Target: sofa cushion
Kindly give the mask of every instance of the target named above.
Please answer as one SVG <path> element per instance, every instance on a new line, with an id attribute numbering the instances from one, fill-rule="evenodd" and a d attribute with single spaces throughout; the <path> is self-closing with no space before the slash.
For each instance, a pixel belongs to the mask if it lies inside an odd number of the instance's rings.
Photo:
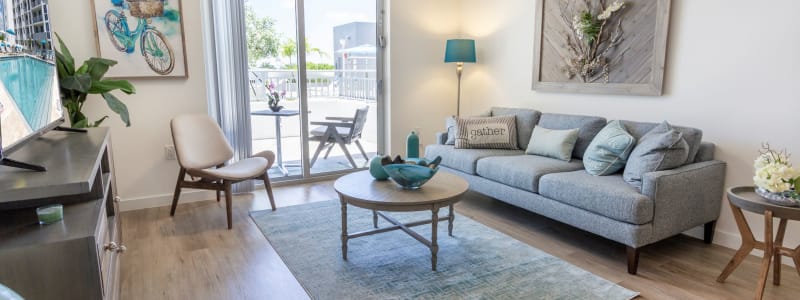
<path id="1" fill-rule="evenodd" d="M 485 149 L 455 149 L 453 145 L 428 145 L 425 149 L 425 157 L 429 159 L 435 158 L 437 156 L 441 156 L 442 160 L 441 165 L 463 172 L 473 175 L 476 174 L 476 164 L 480 158 L 495 156 L 521 155 L 525 153 L 520 150 Z"/>
<path id="2" fill-rule="evenodd" d="M 533 131 L 530 142 L 526 148 L 526 154 L 545 156 L 566 161 L 570 161 L 572 157 L 572 153 L 578 136 L 579 129 L 558 130 L 548 129 L 541 126 L 536 126 Z"/>
<path id="3" fill-rule="evenodd" d="M 684 164 L 688 155 L 689 147 L 683 136 L 683 134 L 670 126 L 667 122 L 663 122 L 641 138 L 631 153 L 623 173 L 624 180 L 638 189 L 641 189 L 643 176 L 647 173 L 656 171 L 673 169 Z"/>
<path id="4" fill-rule="evenodd" d="M 607 123 L 605 118 L 592 116 L 572 115 L 561 114 L 543 113 L 537 125 L 550 129 L 571 129 L 578 128 L 579 132 L 575 147 L 572 156 L 578 158 L 582 158 L 586 150 L 594 137 Z"/>
<path id="5" fill-rule="evenodd" d="M 619 120 L 610 122 L 597 134 L 588 147 L 583 160 L 586 171 L 593 175 L 600 176 L 611 175 L 624 168 L 628 158 L 636 143 L 636 139 L 628 133 L 624 126 Z"/>
<path id="6" fill-rule="evenodd" d="M 517 142 L 516 125 L 515 116 L 500 116 L 496 117 L 481 117 L 457 118 L 457 134 L 455 144 L 455 149 L 505 149 L 514 150 L 519 149 Z"/>
<path id="7" fill-rule="evenodd" d="M 491 116 L 497 116 L 514 115 L 516 118 L 516 123 L 519 147 L 526 147 L 528 144 L 534 127 L 539 121 L 541 114 L 539 111 L 530 109 L 495 107 L 491 107 Z"/>
<path id="8" fill-rule="evenodd" d="M 583 170 L 572 172 L 548 174 L 541 178 L 539 184 L 539 191 L 541 195 L 560 202 L 605 216 L 612 219 L 632 224 L 645 224 L 652 221 L 654 206 L 652 200 L 648 197 L 639 193 L 635 188 L 625 182 L 620 174 L 607 176 L 594 176 Z"/>
<path id="9" fill-rule="evenodd" d="M 686 141 L 689 147 L 689 151 L 686 163 L 690 163 L 694 162 L 701 146 L 703 133 L 702 130 L 695 128 L 679 126 L 671 126 L 683 135 L 683 137 Z M 654 128 L 661 123 L 649 123 L 630 121 L 622 121 L 629 133 L 638 140 Z"/>
<path id="10" fill-rule="evenodd" d="M 476 173 L 480 176 L 490 180 L 535 193 L 538 192 L 539 180 L 542 176 L 552 173 L 573 171 L 582 169 L 584 164 L 579 160 L 573 160 L 569 162 L 542 156 L 530 155 L 521 155 L 519 156 L 487 157 L 478 160 Z"/>

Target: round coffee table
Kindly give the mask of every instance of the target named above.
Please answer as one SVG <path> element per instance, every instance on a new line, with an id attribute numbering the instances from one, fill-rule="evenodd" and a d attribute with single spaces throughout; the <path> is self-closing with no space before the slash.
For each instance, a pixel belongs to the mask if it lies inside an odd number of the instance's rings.
<path id="1" fill-rule="evenodd" d="M 437 224 L 441 221 L 448 221 L 448 234 L 452 236 L 454 216 L 453 206 L 468 189 L 469 185 L 465 180 L 455 175 L 445 172 L 439 172 L 428 182 L 418 190 L 406 190 L 399 187 L 392 180 L 380 181 L 374 180 L 368 171 L 360 171 L 339 178 L 334 184 L 334 188 L 340 196 L 342 220 L 342 258 L 347 261 L 347 240 L 360 237 L 397 230 L 401 230 L 430 248 L 432 270 L 436 272 L 438 246 L 437 239 Z M 373 211 L 373 225 L 377 229 L 350 234 L 347 231 L 347 204 Z M 410 212 L 431 210 L 432 219 L 406 223 L 402 223 L 382 212 Z M 409 228 L 427 224 L 432 224 L 431 241 Z M 378 228 L 378 215 L 393 225 L 388 227 Z M 440 208 L 449 206 L 449 214 L 443 218 L 438 215 Z"/>
<path id="2" fill-rule="evenodd" d="M 800 275 L 800 246 L 794 249 L 787 248 L 782 245 L 788 220 L 800 220 L 800 208 L 776 205 L 768 202 L 762 197 L 755 193 L 754 187 L 734 187 L 727 190 L 727 197 L 742 238 L 742 245 L 717 279 L 721 284 L 732 273 L 753 249 L 764 250 L 759 280 L 756 293 L 756 299 L 761 299 L 764 291 L 770 266 L 774 259 L 773 285 L 780 285 L 781 255 L 792 257 Z M 742 210 L 765 215 L 765 229 L 764 242 L 756 241 L 752 232 L 743 214 Z M 780 220 L 777 233 L 773 242 L 773 218 L 779 218 Z"/>

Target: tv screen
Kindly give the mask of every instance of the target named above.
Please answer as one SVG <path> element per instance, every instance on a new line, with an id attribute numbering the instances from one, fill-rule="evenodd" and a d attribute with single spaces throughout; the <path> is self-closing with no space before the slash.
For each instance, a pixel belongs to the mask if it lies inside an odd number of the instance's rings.
<path id="1" fill-rule="evenodd" d="M 8 154 L 27 140 L 53 128 L 63 122 L 63 112 L 59 94 L 59 89 L 53 47 L 48 5 L 46 1 L 8 0 L 0 0 L 0 142 L 2 146 L 2 153 Z"/>

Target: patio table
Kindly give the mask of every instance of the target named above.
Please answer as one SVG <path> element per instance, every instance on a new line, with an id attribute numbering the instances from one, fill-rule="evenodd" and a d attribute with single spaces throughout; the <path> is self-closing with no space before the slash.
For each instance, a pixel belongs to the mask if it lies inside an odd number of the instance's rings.
<path id="1" fill-rule="evenodd" d="M 277 147 L 276 151 L 277 161 L 277 166 L 284 176 L 288 176 L 288 171 L 285 167 L 299 167 L 299 165 L 284 165 L 282 155 L 281 132 L 281 128 L 280 124 L 281 117 L 286 117 L 297 116 L 300 112 L 297 110 L 283 109 L 279 111 L 275 112 L 269 109 L 265 110 L 252 111 L 250 115 L 267 116 L 271 116 L 275 117 L 276 139 Z"/>

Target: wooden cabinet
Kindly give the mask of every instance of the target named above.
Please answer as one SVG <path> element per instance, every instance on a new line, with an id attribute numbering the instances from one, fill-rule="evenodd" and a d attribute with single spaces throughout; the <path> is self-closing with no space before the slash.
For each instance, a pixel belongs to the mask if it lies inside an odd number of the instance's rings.
<path id="1" fill-rule="evenodd" d="M 126 249 L 122 240 L 111 149 L 108 128 L 96 128 L 84 133 L 63 132 L 53 131 L 27 144 L 10 155 L 12 159 L 45 165 L 47 172 L 36 172 L 0 167 L 0 282 L 14 290 L 26 299 L 117 299 L 119 294 L 119 276 L 120 256 Z M 59 202 L 64 205 L 64 219 L 54 224 L 39 226 L 34 207 Z"/>

